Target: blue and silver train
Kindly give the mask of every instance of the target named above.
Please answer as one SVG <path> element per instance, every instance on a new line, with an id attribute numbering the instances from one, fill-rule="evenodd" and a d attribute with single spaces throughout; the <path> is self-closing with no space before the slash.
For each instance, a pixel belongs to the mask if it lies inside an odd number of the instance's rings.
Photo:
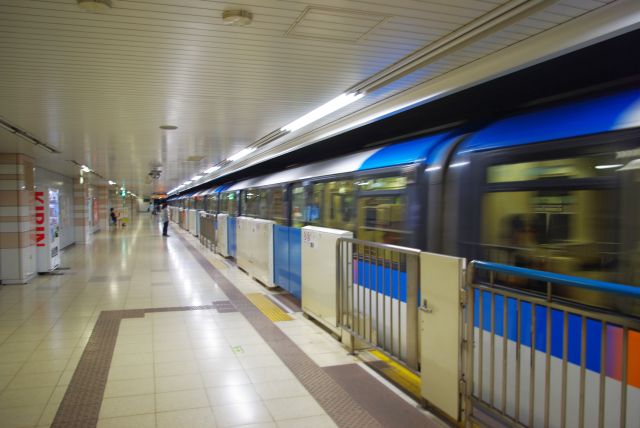
<path id="1" fill-rule="evenodd" d="M 384 146 L 233 183 L 216 180 L 209 189 L 170 198 L 170 205 L 185 208 L 181 225 L 196 221 L 187 219 L 189 210 L 228 214 L 231 223 L 239 216 L 267 219 L 295 232 L 307 224 L 351 231 L 358 239 L 406 246 L 441 253 L 613 282 L 640 285 L 640 89 L 634 88 L 530 109 L 484 124 L 467 124 L 450 129 L 398 141 Z M 640 314 L 640 308 L 628 302 L 606 302 L 599 296 L 585 292 L 567 298 L 610 307 L 634 315 Z M 228 254 L 233 256 L 233 240 L 230 235 Z M 536 283 L 525 285 L 536 290 Z"/>

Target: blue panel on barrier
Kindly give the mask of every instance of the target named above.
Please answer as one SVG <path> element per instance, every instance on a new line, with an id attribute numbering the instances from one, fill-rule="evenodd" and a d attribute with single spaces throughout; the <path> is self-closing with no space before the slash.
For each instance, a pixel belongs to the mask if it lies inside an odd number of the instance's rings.
<path id="1" fill-rule="evenodd" d="M 228 253 L 230 257 L 236 258 L 237 241 L 236 240 L 236 217 L 229 216 L 228 219 L 227 240 L 228 242 Z"/>
<path id="2" fill-rule="evenodd" d="M 274 258 L 274 283 L 285 290 L 290 291 L 289 266 L 289 255 L 290 251 L 289 244 L 289 228 L 285 226 L 274 225 L 273 232 Z"/>
<path id="3" fill-rule="evenodd" d="M 289 281 L 290 287 L 289 292 L 297 298 L 301 300 L 301 229 L 297 228 L 289 228 Z"/>

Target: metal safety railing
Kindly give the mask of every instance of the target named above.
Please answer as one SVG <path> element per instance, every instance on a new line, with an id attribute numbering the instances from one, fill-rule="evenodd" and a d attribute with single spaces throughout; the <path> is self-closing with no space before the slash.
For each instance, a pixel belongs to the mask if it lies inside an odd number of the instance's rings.
<path id="1" fill-rule="evenodd" d="M 347 238 L 339 238 L 337 242 L 337 284 L 336 309 L 338 326 L 350 333 L 355 338 L 379 349 L 403 363 L 413 370 L 417 370 L 419 361 L 418 305 L 419 299 L 419 264 L 420 250 Z"/>
<path id="2" fill-rule="evenodd" d="M 205 214 L 200 214 L 200 230 L 199 239 L 201 244 L 210 250 L 214 250 L 216 245 L 216 230 L 215 225 L 216 219 L 216 215 L 207 213 Z"/>
<path id="3" fill-rule="evenodd" d="M 467 274 L 466 349 L 465 384 L 465 413 L 467 421 L 478 420 L 478 414 L 489 414 L 505 424 L 515 426 L 600 427 L 637 426 L 640 419 L 640 333 L 640 319 L 610 310 L 582 305 L 558 296 L 555 290 L 567 287 L 587 293 L 606 293 L 625 300 L 640 299 L 640 288 L 474 260 L 468 267 Z M 546 290 L 546 294 L 529 292 L 526 287 L 526 281 L 534 284 L 537 290 Z M 513 287 L 513 279 L 526 280 Z"/>

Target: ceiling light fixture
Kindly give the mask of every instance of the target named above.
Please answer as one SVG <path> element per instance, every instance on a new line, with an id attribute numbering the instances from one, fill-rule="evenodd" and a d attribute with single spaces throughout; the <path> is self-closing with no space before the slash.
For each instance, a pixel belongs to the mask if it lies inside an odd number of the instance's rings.
<path id="1" fill-rule="evenodd" d="M 243 9 L 235 9 L 233 10 L 224 10 L 222 16 L 224 25 L 240 26 L 244 26 L 249 25 L 252 21 L 253 16 L 251 12 Z"/>
<path id="2" fill-rule="evenodd" d="M 216 166 L 218 165 L 214 166 L 213 166 L 203 171 L 204 174 L 209 174 L 220 169 L 220 166 Z"/>
<path id="3" fill-rule="evenodd" d="M 290 123 L 281 128 L 281 131 L 285 131 L 292 132 L 297 130 L 352 103 L 360 99 L 364 96 L 364 92 L 352 92 L 342 94 Z"/>
<path id="4" fill-rule="evenodd" d="M 232 162 L 233 162 L 245 157 L 257 149 L 252 147 L 248 147 L 231 156 L 226 160 Z"/>
<path id="5" fill-rule="evenodd" d="M 4 118 L 0 116 L 0 127 L 17 136 L 45 150 L 50 153 L 60 153 L 59 151 L 46 143 L 33 136 L 26 131 L 13 124 Z"/>
<path id="6" fill-rule="evenodd" d="M 187 185 L 191 183 L 193 181 L 190 180 L 188 180 L 184 182 L 183 185 Z"/>
<path id="7" fill-rule="evenodd" d="M 174 130 L 178 129 L 178 127 L 174 125 L 162 125 L 158 127 L 163 130 Z"/>
<path id="8" fill-rule="evenodd" d="M 108 180 L 108 184 L 110 185 L 114 185 L 117 183 L 111 180 Z"/>
<path id="9" fill-rule="evenodd" d="M 99 12 L 109 10 L 112 6 L 111 0 L 77 0 L 77 4 L 81 9 L 93 12 Z"/>
<path id="10" fill-rule="evenodd" d="M 81 165 L 80 167 L 81 171 L 89 173 L 90 172 L 92 172 L 92 170 L 88 167 L 85 165 Z"/>
<path id="11" fill-rule="evenodd" d="M 192 181 L 196 181 L 202 178 L 204 176 L 200 175 L 196 175 L 192 177 L 191 180 Z"/>

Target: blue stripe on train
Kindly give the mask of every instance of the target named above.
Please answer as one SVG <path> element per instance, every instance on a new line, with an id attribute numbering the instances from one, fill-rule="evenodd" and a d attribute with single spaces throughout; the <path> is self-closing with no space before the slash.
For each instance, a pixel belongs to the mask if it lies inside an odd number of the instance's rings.
<path id="1" fill-rule="evenodd" d="M 357 271 L 354 270 L 353 279 L 354 283 L 377 292 L 381 292 L 385 295 L 406 303 L 407 291 L 407 283 L 406 272 L 398 272 L 398 269 L 389 268 L 363 261 L 356 261 Z"/>
<path id="2" fill-rule="evenodd" d="M 586 325 L 586 368 L 599 373 L 600 365 L 602 322 L 587 318 Z M 579 316 L 572 314 L 568 314 L 568 341 L 567 361 L 580 366 L 581 357 L 582 335 L 581 336 L 582 322 Z M 560 359 L 563 359 L 563 339 L 564 335 L 563 312 L 551 309 L 551 355 Z M 532 322 L 533 318 L 532 305 L 526 302 L 521 302 L 519 311 L 520 321 L 520 343 L 531 348 L 532 338 Z M 547 308 L 540 306 L 536 306 L 535 317 L 535 350 L 546 353 L 547 327 Z M 517 342 L 517 324 L 518 314 L 517 301 L 512 298 L 507 298 L 507 338 L 513 342 Z M 494 329 L 496 336 L 502 337 L 504 333 L 504 296 L 496 295 L 493 302 L 494 310 Z M 491 312 L 492 306 L 491 293 L 483 290 L 482 297 L 482 329 L 491 333 Z M 474 290 L 474 327 L 480 327 L 480 290 Z"/>

